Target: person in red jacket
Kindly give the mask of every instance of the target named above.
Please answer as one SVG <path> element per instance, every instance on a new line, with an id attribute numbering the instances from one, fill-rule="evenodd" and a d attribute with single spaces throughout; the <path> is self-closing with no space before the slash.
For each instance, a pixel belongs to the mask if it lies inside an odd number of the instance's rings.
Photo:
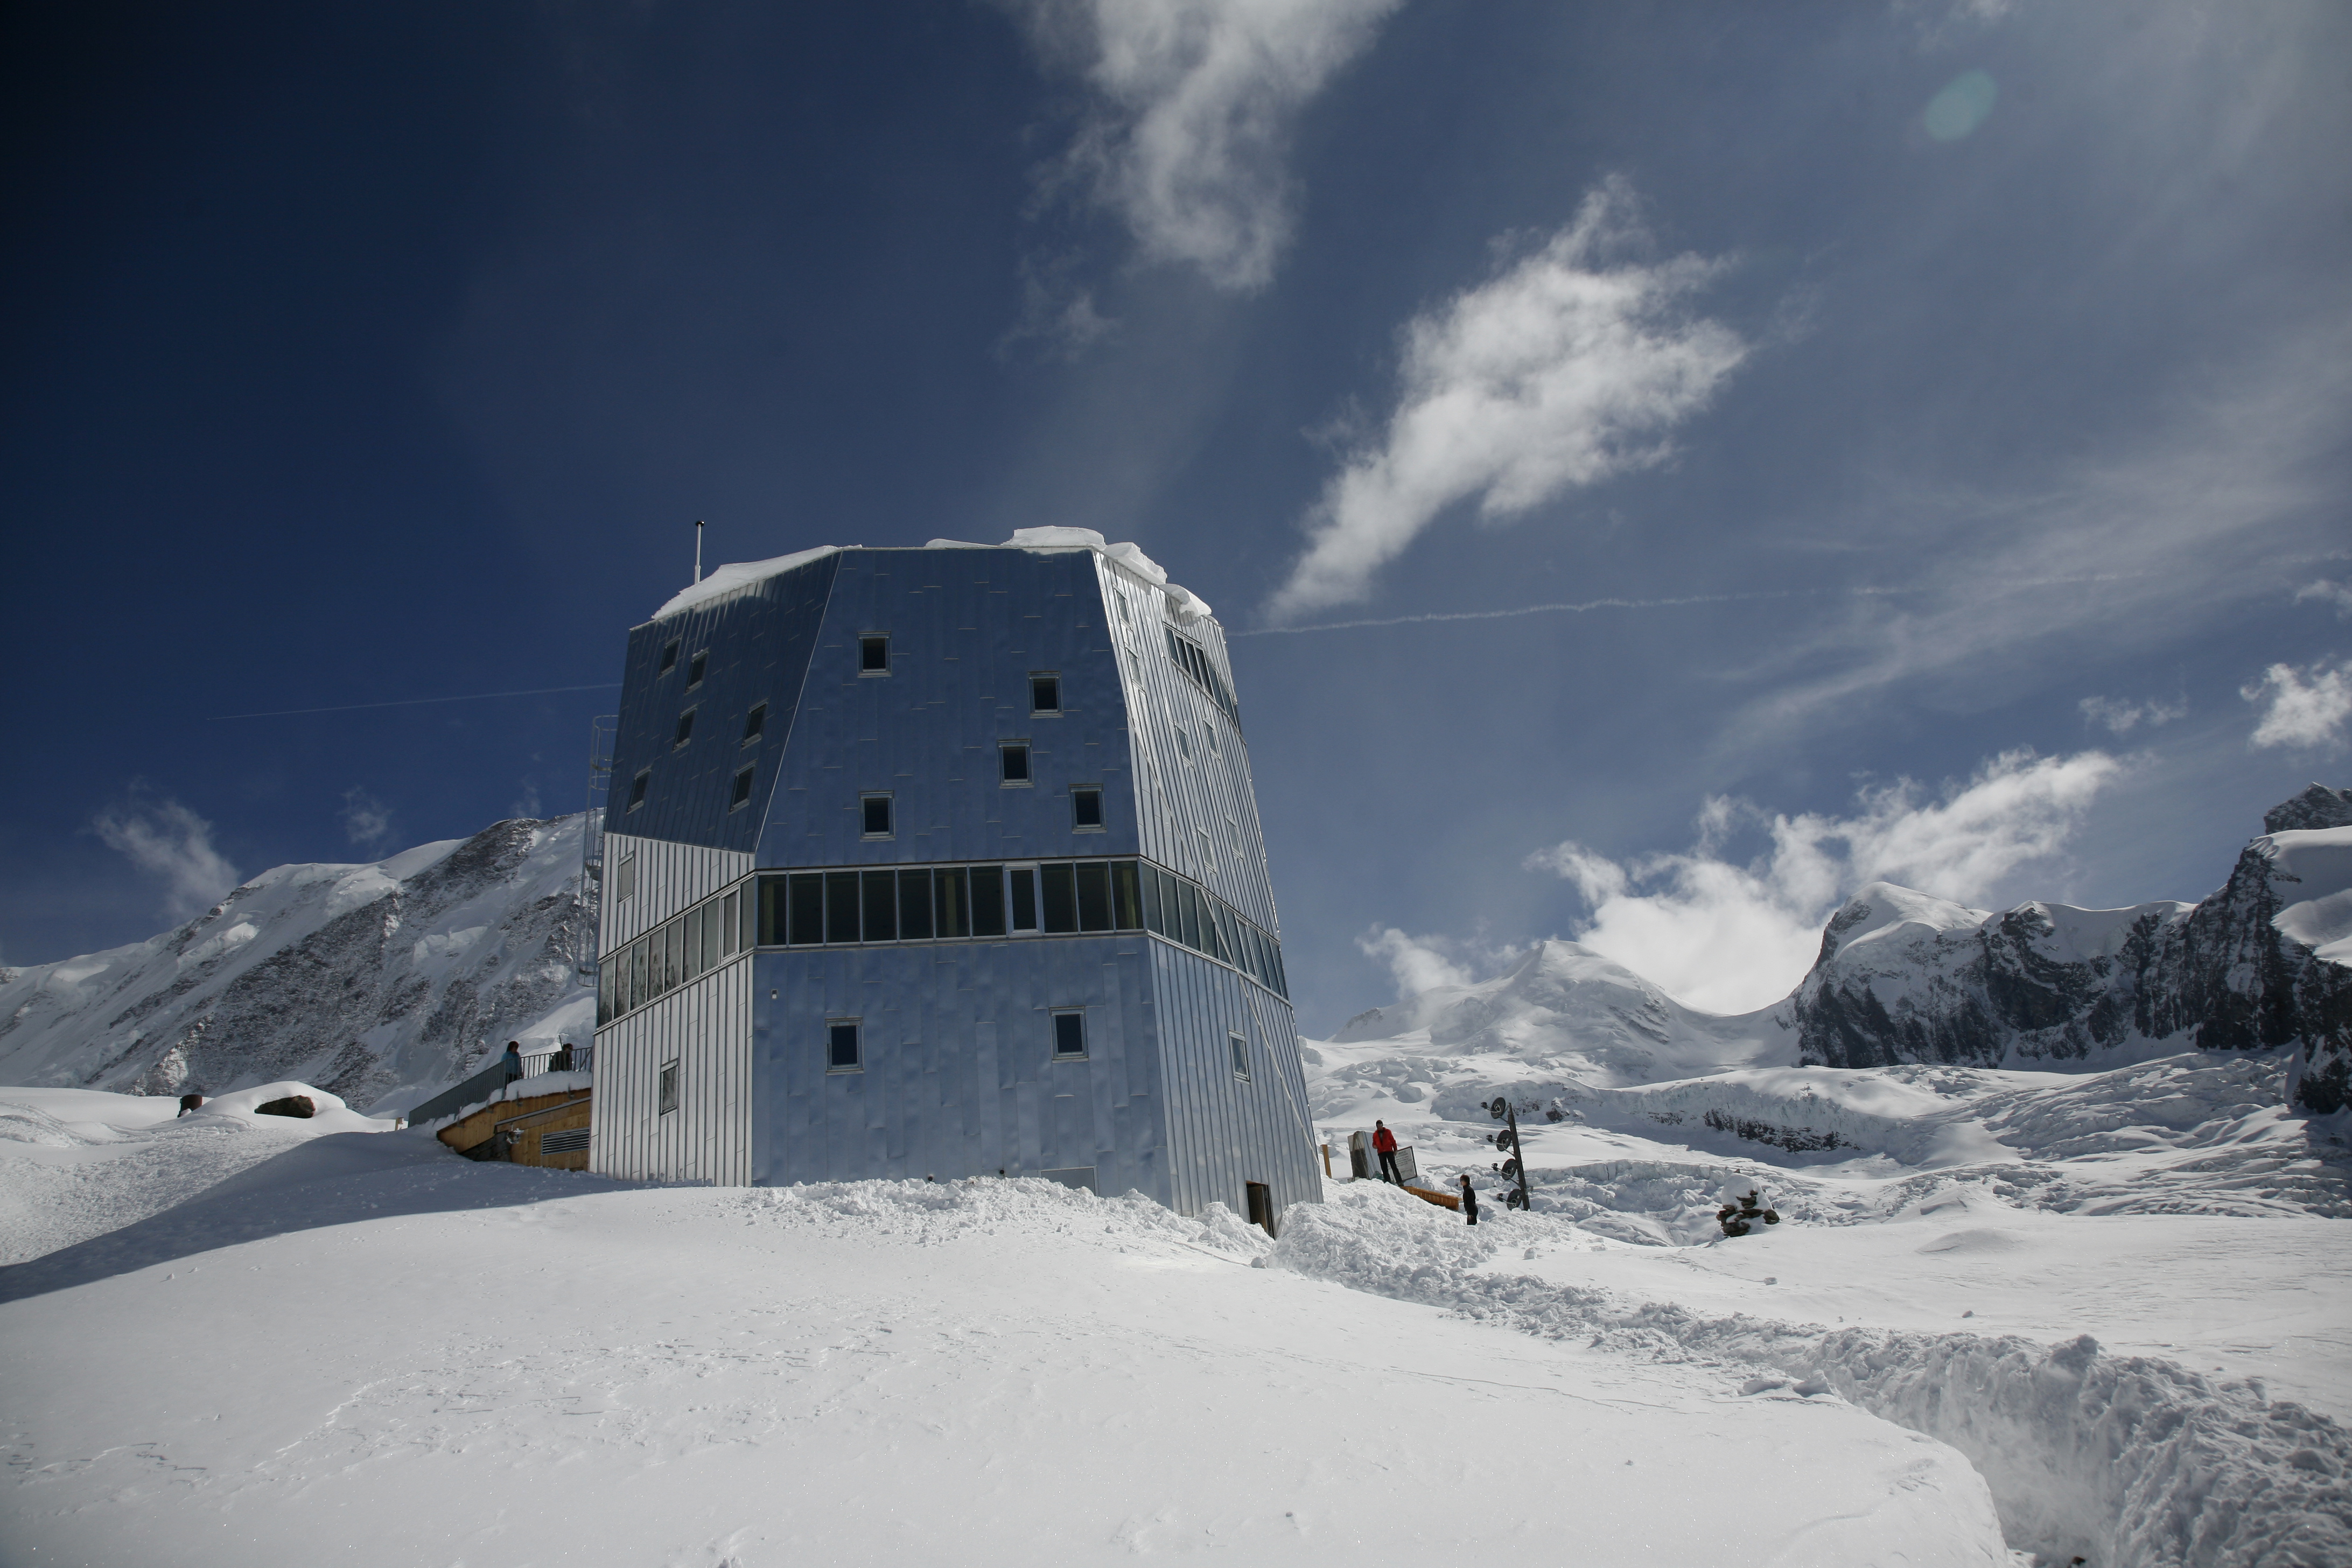
<path id="1" fill-rule="evenodd" d="M 1381 1179 L 1398 1185 L 1403 1184 L 1396 1160 L 1396 1152 L 1399 1146 L 1393 1132 L 1386 1129 L 1384 1121 L 1376 1121 L 1372 1142 L 1379 1157 Z"/>

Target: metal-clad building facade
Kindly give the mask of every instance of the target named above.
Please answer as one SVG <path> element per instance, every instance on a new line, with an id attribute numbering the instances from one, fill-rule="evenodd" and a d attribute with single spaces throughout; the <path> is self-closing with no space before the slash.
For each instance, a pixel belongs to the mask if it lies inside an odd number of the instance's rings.
<path id="1" fill-rule="evenodd" d="M 844 551 L 818 556 L 632 630 L 609 813 L 593 1169 L 630 1176 L 766 1184 L 854 1178 L 1043 1174 L 1113 1194 L 1135 1188 L 1184 1213 L 1218 1201 L 1246 1213 L 1248 1184 L 1263 1184 L 1275 1208 L 1320 1194 L 1277 924 L 1222 630 L 1207 616 L 1181 617 L 1161 588 L 1098 551 L 1075 546 Z"/>

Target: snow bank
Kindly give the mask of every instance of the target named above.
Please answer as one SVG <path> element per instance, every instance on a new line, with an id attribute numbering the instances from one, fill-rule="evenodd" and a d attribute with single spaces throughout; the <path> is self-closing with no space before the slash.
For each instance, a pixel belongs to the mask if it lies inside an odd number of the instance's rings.
<path id="1" fill-rule="evenodd" d="M 1709 1319 L 1671 1304 L 1636 1302 L 1495 1268 L 1498 1251 L 1562 1224 L 1541 1215 L 1513 1215 L 1473 1229 L 1440 1219 L 1415 1200 L 1389 1189 L 1346 1189 L 1319 1207 L 1295 1210 L 1265 1265 L 1400 1299 L 1450 1308 L 1475 1320 L 1672 1362 L 1703 1361 L 1749 1373 L 1738 1384 L 1746 1397 L 1837 1397 L 1959 1449 L 1990 1485 L 2010 1545 L 2063 1563 L 2079 1555 L 2104 1568 L 2252 1568 L 2352 1560 L 2352 1432 L 2295 1404 L 2268 1401 L 2260 1383 L 2217 1383 L 2160 1358 L 2105 1356 L 2088 1336 L 2053 1348 L 2020 1338 L 1821 1328 L 1742 1316 Z"/>

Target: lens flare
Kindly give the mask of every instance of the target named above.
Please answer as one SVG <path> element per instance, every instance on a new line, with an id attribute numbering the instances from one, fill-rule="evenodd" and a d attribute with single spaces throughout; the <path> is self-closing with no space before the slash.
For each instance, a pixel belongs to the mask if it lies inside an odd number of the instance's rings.
<path id="1" fill-rule="evenodd" d="M 1924 130 L 1936 141 L 1948 142 L 1963 139 L 1979 127 L 1992 109 L 2000 92 L 1994 79 L 1982 69 L 1972 69 L 1955 79 L 1931 100 L 1923 114 Z"/>

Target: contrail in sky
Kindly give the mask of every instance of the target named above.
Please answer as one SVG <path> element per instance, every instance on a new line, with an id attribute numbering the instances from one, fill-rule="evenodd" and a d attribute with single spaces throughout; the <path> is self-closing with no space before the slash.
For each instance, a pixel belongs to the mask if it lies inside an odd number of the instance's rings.
<path id="1" fill-rule="evenodd" d="M 317 714 L 461 701 L 491 700 L 560 693 L 619 689 L 620 682 L 609 682 L 547 689 L 425 698 L 265 712 L 213 716 L 209 721 Z"/>
<path id="2" fill-rule="evenodd" d="M 1388 618 L 1365 619 L 1294 626 L 1257 628 L 1226 633 L 1228 639 L 1255 636 L 1286 635 L 1435 622 L 1487 620 L 1550 613 L 1582 613 L 1603 608 L 1642 609 L 1740 602 L 1780 600 L 1832 593 L 1887 595 L 1920 592 L 1916 589 L 1864 589 L 1840 590 L 1818 589 L 1740 593 L 1643 599 L 1615 597 L 1477 611 L 1425 613 Z"/>
<path id="3" fill-rule="evenodd" d="M 1302 626 L 1265 627 L 1226 632 L 1227 640 L 1261 636 L 1289 635 L 1426 623 L 1488 620 L 1550 613 L 1583 613 L 1601 609 L 1644 609 L 1824 596 L 1895 596 L 1931 592 L 1926 587 L 1884 587 L 1862 586 L 1734 593 L 1640 599 L 1612 597 L 1478 611 L 1440 612 Z M 2062 577 L 1983 580 L 1986 586 L 2046 587 L 2120 580 L 2146 574 L 2132 573 L 2104 573 Z"/>

